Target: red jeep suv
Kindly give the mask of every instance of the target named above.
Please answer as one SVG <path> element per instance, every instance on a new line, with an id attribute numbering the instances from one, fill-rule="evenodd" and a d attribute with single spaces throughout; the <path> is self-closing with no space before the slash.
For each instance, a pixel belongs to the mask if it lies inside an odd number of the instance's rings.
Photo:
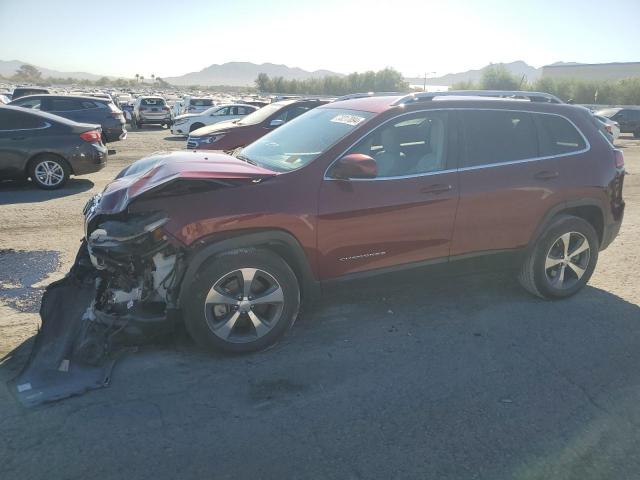
<path id="1" fill-rule="evenodd" d="M 386 96 L 357 96 L 316 107 L 230 156 L 220 152 L 178 152 L 154 155 L 131 165 L 86 206 L 86 238 L 71 276 L 97 286 L 91 297 L 91 317 L 111 329 L 128 319 L 127 326 L 167 317 L 167 312 L 180 311 L 192 338 L 204 346 L 234 352 L 258 351 L 273 343 L 293 324 L 302 303 L 318 294 L 324 282 L 505 252 L 517 261 L 520 282 L 531 294 L 550 299 L 568 297 L 582 289 L 593 273 L 600 252 L 610 244 L 619 231 L 625 209 L 622 194 L 624 163 L 621 151 L 615 150 L 590 113 L 582 107 L 556 103 L 550 95 L 520 91 L 510 99 L 447 93 Z"/>

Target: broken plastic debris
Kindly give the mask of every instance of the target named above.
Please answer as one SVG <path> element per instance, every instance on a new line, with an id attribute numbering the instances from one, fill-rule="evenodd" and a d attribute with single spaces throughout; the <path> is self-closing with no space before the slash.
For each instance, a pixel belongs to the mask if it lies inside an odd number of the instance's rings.
<path id="1" fill-rule="evenodd" d="M 19 385 L 17 387 L 18 392 L 21 393 L 25 391 L 31 390 L 31 388 L 32 388 L 30 383 L 27 383 Z"/>

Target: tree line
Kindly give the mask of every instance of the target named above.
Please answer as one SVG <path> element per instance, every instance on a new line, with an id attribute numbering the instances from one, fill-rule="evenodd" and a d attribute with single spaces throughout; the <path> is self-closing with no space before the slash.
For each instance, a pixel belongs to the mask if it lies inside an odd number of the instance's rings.
<path id="1" fill-rule="evenodd" d="M 306 94 L 323 95 L 343 95 L 351 93 L 374 91 L 380 92 L 387 91 L 400 92 L 409 91 L 409 85 L 403 78 L 401 73 L 391 68 L 386 68 L 379 71 L 369 71 L 362 73 L 353 73 L 345 76 L 331 75 L 318 78 L 312 78 L 301 80 L 288 80 L 282 77 L 271 77 L 265 73 L 260 73 L 255 81 L 256 89 L 262 93 Z"/>
<path id="2" fill-rule="evenodd" d="M 519 77 L 509 72 L 503 65 L 497 64 L 486 68 L 483 72 L 481 78 L 478 82 L 460 82 L 453 85 L 451 90 L 522 90 L 546 92 L 555 95 L 564 101 L 572 101 L 579 104 L 625 105 L 640 105 L 640 77 L 617 80 L 590 80 L 575 78 L 556 78 L 542 77 L 530 83 L 525 77 Z"/>

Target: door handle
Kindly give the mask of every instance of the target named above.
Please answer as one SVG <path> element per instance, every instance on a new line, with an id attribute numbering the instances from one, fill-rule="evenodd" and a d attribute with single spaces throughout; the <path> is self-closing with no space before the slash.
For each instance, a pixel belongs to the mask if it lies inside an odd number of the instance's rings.
<path id="1" fill-rule="evenodd" d="M 559 172 L 555 171 L 541 171 L 534 175 L 535 179 L 542 180 L 550 180 L 558 177 L 559 176 Z"/>
<path id="2" fill-rule="evenodd" d="M 430 186 L 421 188 L 420 192 L 426 194 L 438 194 L 445 193 L 451 190 L 452 190 L 452 185 L 442 184 L 435 184 Z"/>

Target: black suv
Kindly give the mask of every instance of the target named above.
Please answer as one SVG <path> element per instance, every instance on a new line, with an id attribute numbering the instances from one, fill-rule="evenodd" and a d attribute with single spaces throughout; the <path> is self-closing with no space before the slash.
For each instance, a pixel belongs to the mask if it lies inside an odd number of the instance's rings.
<path id="1" fill-rule="evenodd" d="M 621 133 L 633 133 L 635 138 L 640 138 L 640 108 L 608 108 L 596 112 L 596 115 L 603 116 L 619 123 Z"/>
<path id="2" fill-rule="evenodd" d="M 122 111 L 118 109 L 111 100 L 87 96 L 41 95 L 31 95 L 11 101 L 9 105 L 48 112 L 81 123 L 98 124 L 102 127 L 103 143 L 114 142 L 126 138 L 125 118 Z"/>

